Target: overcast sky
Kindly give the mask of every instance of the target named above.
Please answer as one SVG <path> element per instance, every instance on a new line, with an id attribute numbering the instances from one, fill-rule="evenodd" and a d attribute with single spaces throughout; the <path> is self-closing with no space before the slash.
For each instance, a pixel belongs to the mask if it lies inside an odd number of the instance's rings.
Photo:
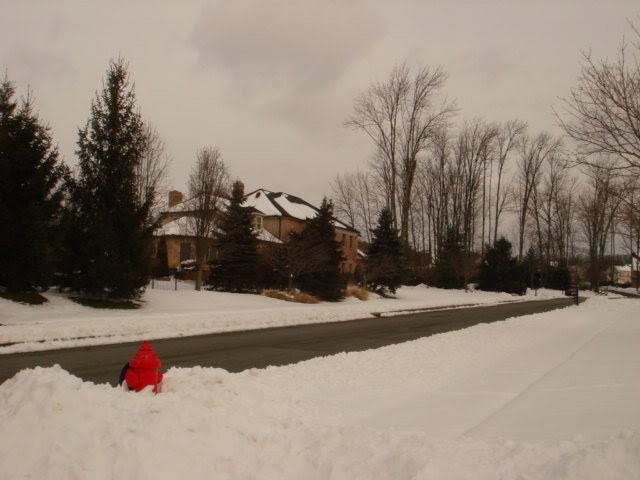
<path id="1" fill-rule="evenodd" d="M 410 66 L 441 66 L 450 74 L 444 92 L 462 108 L 456 120 L 480 116 L 492 121 L 519 118 L 528 122 L 533 132 L 545 129 L 557 133 L 551 108 L 567 95 L 579 72 L 580 51 L 590 48 L 597 57 L 612 56 L 623 35 L 630 34 L 626 19 L 637 19 L 640 12 L 639 0 L 575 0 L 311 1 L 224 0 L 216 1 L 0 1 L 0 66 L 23 94 L 30 85 L 41 117 L 50 125 L 65 162 L 75 164 L 76 129 L 86 123 L 91 100 L 101 85 L 109 60 L 121 55 L 128 61 L 141 112 L 165 140 L 173 159 L 170 183 L 183 191 L 199 147 L 218 146 L 234 177 L 242 179 L 248 190 L 260 188 L 291 193 L 316 203 L 330 191 L 329 183 L 336 173 L 365 168 L 373 148 L 363 134 L 343 127 L 357 94 L 377 79 L 385 79 L 395 64 L 404 61 Z"/>

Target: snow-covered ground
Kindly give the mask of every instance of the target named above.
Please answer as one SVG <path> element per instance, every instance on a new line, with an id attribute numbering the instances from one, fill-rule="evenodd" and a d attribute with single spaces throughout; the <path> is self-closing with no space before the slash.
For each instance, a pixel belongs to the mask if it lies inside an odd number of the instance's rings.
<path id="1" fill-rule="evenodd" d="M 161 394 L 154 396 L 149 391 L 135 394 L 105 385 L 88 384 L 58 368 L 26 370 L 0 385 L 0 461 L 2 478 L 99 479 L 405 479 L 546 479 L 607 480 L 640 478 L 640 306 L 638 300 L 595 297 L 580 306 L 488 324 L 373 350 L 336 355 L 287 366 L 232 374 L 220 369 L 170 369 L 165 375 Z M 250 311 L 249 299 L 240 301 Z"/>
<path id="2" fill-rule="evenodd" d="M 400 288 L 396 299 L 373 298 L 367 302 L 349 298 L 341 302 L 310 305 L 292 303 L 257 295 L 245 295 L 206 291 L 182 290 L 147 290 L 143 297 L 143 307 L 138 310 L 107 310 L 84 307 L 59 294 L 46 293 L 49 302 L 39 306 L 27 306 L 0 298 L 0 354 L 18 352 L 172 337 L 300 324 L 339 321 L 366 317 L 375 312 L 391 312 L 397 310 L 426 308 L 450 305 L 483 304 L 560 296 L 560 292 L 539 290 L 537 296 L 516 297 L 502 293 L 454 291 L 418 286 Z"/>

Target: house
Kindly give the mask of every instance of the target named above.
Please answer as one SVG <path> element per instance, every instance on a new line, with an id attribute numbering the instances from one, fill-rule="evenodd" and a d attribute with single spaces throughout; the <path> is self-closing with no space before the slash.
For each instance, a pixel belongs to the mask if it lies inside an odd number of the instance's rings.
<path id="1" fill-rule="evenodd" d="M 244 205 L 254 209 L 254 224 L 259 231 L 264 230 L 282 242 L 287 242 L 292 231 L 299 233 L 305 228 L 306 222 L 316 216 L 318 208 L 302 199 L 293 195 L 282 192 L 273 192 L 263 189 L 258 189 L 246 195 Z M 336 231 L 336 240 L 341 244 L 344 260 L 340 267 L 343 274 L 351 275 L 355 273 L 358 257 L 358 246 L 359 232 L 353 228 L 337 220 L 334 220 L 334 227 Z"/>
<path id="2" fill-rule="evenodd" d="M 275 244 L 287 242 L 292 231 L 301 232 L 305 227 L 307 221 L 316 215 L 318 208 L 298 197 L 282 192 L 273 192 L 263 189 L 258 189 L 246 195 L 244 205 L 251 210 L 255 229 L 260 243 L 267 244 Z M 169 192 L 168 207 L 161 215 L 160 226 L 155 235 L 155 251 L 157 256 L 160 242 L 166 246 L 167 263 L 168 269 L 176 269 L 194 259 L 196 238 L 189 234 L 188 224 L 189 218 L 194 216 L 196 212 L 191 208 L 189 200 L 184 200 L 182 193 L 176 190 Z M 346 274 L 353 274 L 356 270 L 359 233 L 360 232 L 335 219 L 336 240 L 340 242 L 345 260 L 341 263 L 341 271 Z M 221 201 L 220 209 L 225 208 Z M 213 250 L 209 257 L 213 256 Z"/>
<path id="3" fill-rule="evenodd" d="M 179 268 L 182 262 L 188 262 L 194 259 L 196 243 L 194 237 L 188 233 L 188 217 L 193 216 L 195 212 L 190 208 L 189 203 L 184 201 L 182 192 L 174 190 L 169 192 L 167 209 L 161 213 L 160 222 L 160 226 L 156 231 L 154 237 L 154 251 L 157 257 L 160 242 L 164 242 L 164 246 L 166 249 L 167 263 L 166 264 L 168 268 L 173 270 Z"/>

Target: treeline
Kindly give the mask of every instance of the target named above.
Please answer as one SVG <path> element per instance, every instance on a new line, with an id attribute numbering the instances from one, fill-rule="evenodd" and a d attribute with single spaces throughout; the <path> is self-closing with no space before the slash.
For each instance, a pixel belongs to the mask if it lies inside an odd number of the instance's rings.
<path id="1" fill-rule="evenodd" d="M 102 89 L 93 99 L 85 126 L 78 130 L 77 150 L 78 166 L 74 171 L 61 161 L 49 128 L 35 113 L 31 94 L 19 101 L 15 97 L 15 87 L 6 76 L 0 87 L 0 226 L 0 286 L 9 293 L 45 290 L 52 284 L 75 291 L 78 295 L 97 298 L 128 299 L 139 297 L 150 278 L 151 237 L 156 224 L 158 206 L 168 162 L 163 142 L 153 128 L 144 122 L 135 102 L 135 94 L 124 60 L 119 59 L 110 63 Z"/>
<path id="2" fill-rule="evenodd" d="M 337 213 L 370 240 L 374 220 L 383 208 L 388 208 L 405 250 L 410 272 L 445 286 L 446 282 L 433 271 L 422 268 L 421 261 L 427 253 L 440 268 L 454 243 L 456 247 L 455 261 L 448 268 L 455 271 L 461 285 L 478 278 L 482 262 L 486 262 L 486 253 L 502 235 L 513 239 L 517 261 L 534 265 L 544 284 L 550 284 L 559 266 L 564 270 L 570 265 L 597 289 L 604 279 L 616 247 L 636 255 L 640 240 L 640 211 L 638 204 L 640 161 L 640 88 L 640 69 L 632 60 L 640 47 L 622 44 L 617 61 L 597 61 L 585 54 L 579 84 L 563 102 L 564 110 L 555 116 L 566 137 L 556 137 L 546 132 L 532 132 L 524 121 L 516 119 L 500 123 L 479 118 L 465 119 L 455 125 L 458 107 L 443 94 L 446 72 L 426 67 L 413 71 L 406 65 L 397 66 L 385 81 L 375 82 L 358 97 L 346 125 L 366 134 L 372 141 L 372 157 L 366 169 L 336 176 L 331 184 Z"/>

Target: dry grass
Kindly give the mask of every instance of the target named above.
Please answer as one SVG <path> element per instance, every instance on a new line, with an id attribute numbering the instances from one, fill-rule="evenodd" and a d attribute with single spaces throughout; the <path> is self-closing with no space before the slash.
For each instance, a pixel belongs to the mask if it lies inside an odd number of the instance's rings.
<path id="1" fill-rule="evenodd" d="M 311 295 L 299 291 L 290 293 L 284 291 L 272 290 L 267 290 L 262 293 L 266 297 L 292 302 L 310 304 L 316 304 L 320 302 L 319 299 Z"/>
<path id="2" fill-rule="evenodd" d="M 345 293 L 345 297 L 354 297 L 362 301 L 365 301 L 369 299 L 369 291 L 363 288 L 353 285 L 351 285 L 346 288 Z"/>

